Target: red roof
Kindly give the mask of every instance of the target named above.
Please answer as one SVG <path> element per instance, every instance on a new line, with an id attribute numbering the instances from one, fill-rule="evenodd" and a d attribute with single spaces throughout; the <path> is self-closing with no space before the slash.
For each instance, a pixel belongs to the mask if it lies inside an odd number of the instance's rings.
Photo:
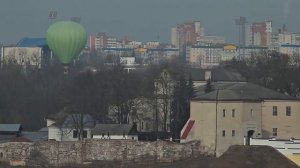
<path id="1" fill-rule="evenodd" d="M 186 139 L 193 126 L 195 122 L 195 120 L 190 120 L 189 119 L 188 124 L 185 129 L 183 135 L 182 133 L 181 139 Z"/>

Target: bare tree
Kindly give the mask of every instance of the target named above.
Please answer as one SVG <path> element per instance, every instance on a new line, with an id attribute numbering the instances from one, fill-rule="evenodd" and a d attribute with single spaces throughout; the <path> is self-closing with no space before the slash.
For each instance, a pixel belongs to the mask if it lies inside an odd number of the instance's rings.
<path id="1" fill-rule="evenodd" d="M 156 86 L 158 90 L 157 93 L 158 98 L 158 102 L 160 102 L 161 100 L 162 108 L 161 114 L 162 122 L 162 129 L 165 133 L 169 130 L 170 116 L 170 112 L 171 100 L 173 89 L 174 82 L 171 78 L 170 74 L 167 70 L 163 70 L 162 72 L 156 81 Z"/>

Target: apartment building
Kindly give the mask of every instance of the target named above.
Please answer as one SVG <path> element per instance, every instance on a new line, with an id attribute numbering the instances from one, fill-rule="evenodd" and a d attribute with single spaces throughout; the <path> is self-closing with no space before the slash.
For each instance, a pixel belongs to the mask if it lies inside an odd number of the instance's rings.
<path id="1" fill-rule="evenodd" d="M 223 61 L 225 61 L 230 60 L 234 58 L 249 58 L 251 55 L 259 53 L 268 50 L 268 47 L 262 46 L 237 46 L 233 44 L 200 44 L 202 45 L 189 46 L 186 50 L 186 61 L 193 67 L 211 68 L 217 66 Z"/>
<path id="2" fill-rule="evenodd" d="M 255 22 L 251 24 L 247 24 L 245 30 L 245 43 L 246 45 L 263 46 L 267 46 L 271 44 L 272 34 L 272 21 L 264 21 L 260 22 Z"/>
<path id="3" fill-rule="evenodd" d="M 181 51 L 186 45 L 191 44 L 196 44 L 196 43 L 200 36 L 204 36 L 204 29 L 199 21 L 195 21 L 193 22 L 185 22 L 187 23 L 178 24 L 174 27 L 171 28 L 171 44 L 180 49 Z"/>

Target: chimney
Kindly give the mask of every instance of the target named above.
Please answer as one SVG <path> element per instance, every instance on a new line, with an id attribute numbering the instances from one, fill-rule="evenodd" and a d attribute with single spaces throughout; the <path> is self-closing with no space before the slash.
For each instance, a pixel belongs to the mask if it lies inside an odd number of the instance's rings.
<path id="1" fill-rule="evenodd" d="M 206 69 L 205 72 L 205 79 L 206 81 L 210 79 L 211 79 L 211 70 L 210 69 Z"/>

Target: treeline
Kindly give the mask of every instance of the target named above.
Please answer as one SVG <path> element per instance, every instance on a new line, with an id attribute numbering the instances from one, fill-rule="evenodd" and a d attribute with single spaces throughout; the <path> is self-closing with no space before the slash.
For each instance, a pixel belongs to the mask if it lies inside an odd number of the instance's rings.
<path id="1" fill-rule="evenodd" d="M 264 52 L 259 54 L 251 56 L 251 57 L 243 59 L 234 59 L 230 61 L 224 63 L 223 66 L 227 68 L 231 68 L 237 70 L 242 76 L 246 78 L 247 81 L 269 88 L 278 91 L 282 93 L 291 95 L 292 96 L 299 97 L 300 93 L 300 80 L 299 76 L 300 72 L 300 56 L 298 55 L 290 56 L 276 52 Z"/>
<path id="2" fill-rule="evenodd" d="M 125 71 L 121 65 L 108 66 L 103 64 L 95 65 L 86 62 L 73 65 L 70 70 L 70 74 L 66 76 L 63 73 L 63 67 L 59 64 L 53 64 L 39 69 L 26 67 L 26 69 L 17 65 L 13 64 L 4 65 L 0 71 L 0 123 L 19 123 L 23 124 L 25 130 L 36 130 L 46 125 L 45 117 L 49 115 L 60 111 L 67 108 L 73 113 L 88 113 L 93 115 L 96 119 L 102 123 L 128 123 L 128 114 L 134 110 L 135 106 L 134 101 L 138 98 L 146 98 L 154 102 L 158 99 L 162 100 L 159 103 L 163 104 L 162 113 L 170 111 L 163 119 L 165 123 L 159 123 L 165 125 L 167 116 L 174 138 L 179 138 L 181 130 L 189 117 L 190 100 L 194 97 L 193 83 L 187 67 L 183 61 L 178 58 L 158 65 L 150 65 L 141 69 L 136 70 L 129 73 Z M 250 82 L 254 83 L 294 96 L 299 96 L 300 92 L 300 62 L 297 56 L 292 57 L 274 52 L 275 53 L 262 53 L 243 60 L 236 59 L 226 62 L 221 65 L 227 68 L 235 69 Z M 160 95 L 156 94 L 155 82 L 159 84 L 166 89 L 165 95 Z M 115 107 L 115 115 L 116 121 L 113 121 L 108 114 L 112 106 Z M 171 80 L 164 80 L 161 76 L 162 71 L 166 71 L 171 75 Z"/>
<path id="3" fill-rule="evenodd" d="M 193 94 L 192 81 L 188 79 L 184 63 L 178 59 L 177 59 L 157 65 L 151 65 L 128 73 L 123 69 L 122 65 L 113 65 L 108 66 L 102 65 L 91 67 L 87 64 L 77 64 L 71 67 L 70 72 L 67 76 L 63 74 L 63 67 L 59 64 L 55 64 L 43 67 L 42 69 L 31 68 L 27 67 L 26 69 L 18 65 L 12 64 L 4 65 L 0 71 L 0 123 L 19 123 L 23 124 L 25 130 L 35 130 L 46 126 L 45 116 L 55 113 L 67 108 L 72 113 L 88 113 L 93 115 L 96 119 L 102 123 L 109 123 L 113 122 L 108 115 L 111 105 L 117 108 L 116 114 L 117 123 L 127 123 L 129 114 L 134 108 L 134 100 L 138 98 L 148 98 L 154 101 L 156 96 L 155 93 L 155 82 L 163 70 L 167 70 L 172 75 L 172 92 L 167 97 L 172 104 L 170 104 L 171 114 L 169 115 L 171 123 L 171 128 L 176 134 L 178 138 L 181 128 L 185 123 L 189 116 L 189 102 Z"/>
<path id="4" fill-rule="evenodd" d="M 0 72 L 0 123 L 22 123 L 25 129 L 31 130 L 41 128 L 47 122 L 43 119 L 48 115 L 59 112 L 63 109 L 67 108 L 72 110 L 72 113 L 80 112 L 91 113 L 96 116 L 99 121 L 108 122 L 107 114 L 109 105 L 115 104 L 121 108 L 119 121 L 121 123 L 128 107 L 125 100 L 129 100 L 142 94 L 146 95 L 151 93 L 153 82 L 154 74 L 149 72 L 154 68 L 150 68 L 140 72 L 126 73 L 120 65 L 111 67 L 103 67 L 95 72 L 91 69 L 85 68 L 81 66 L 73 66 L 70 71 L 69 75 L 63 75 L 63 69 L 61 65 L 57 64 L 39 69 L 26 69 L 26 71 L 21 66 L 11 64 L 3 67 Z"/>

